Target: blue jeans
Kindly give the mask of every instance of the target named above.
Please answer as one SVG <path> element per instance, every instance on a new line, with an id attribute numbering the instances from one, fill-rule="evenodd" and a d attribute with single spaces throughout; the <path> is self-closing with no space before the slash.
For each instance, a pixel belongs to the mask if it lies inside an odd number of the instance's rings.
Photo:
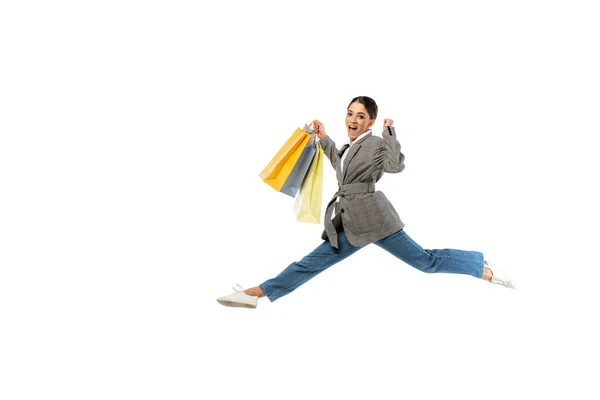
<path id="1" fill-rule="evenodd" d="M 482 277 L 484 266 L 484 258 L 481 252 L 450 249 L 432 250 L 424 249 L 411 239 L 404 231 L 399 231 L 374 243 L 406 263 L 426 273 L 449 273 L 470 275 L 478 278 Z M 291 292 L 315 276 L 358 251 L 362 247 L 354 247 L 348 241 L 344 232 L 339 232 L 338 237 L 338 249 L 331 246 L 327 240 L 300 261 L 292 263 L 276 277 L 266 281 L 259 286 L 269 300 L 274 301 Z"/>

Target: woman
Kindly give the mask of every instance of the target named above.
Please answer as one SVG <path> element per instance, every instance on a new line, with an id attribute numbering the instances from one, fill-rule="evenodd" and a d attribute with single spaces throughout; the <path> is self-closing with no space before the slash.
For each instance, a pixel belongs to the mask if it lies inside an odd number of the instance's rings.
<path id="1" fill-rule="evenodd" d="M 452 273 L 469 275 L 514 289 L 515 285 L 501 269 L 491 266 L 480 252 L 450 249 L 426 250 L 413 241 L 404 231 L 404 225 L 392 205 L 382 192 L 375 190 L 375 184 L 385 172 L 398 173 L 404 169 L 404 158 L 391 119 L 384 119 L 384 129 L 381 138 L 373 136 L 371 130 L 377 116 L 378 107 L 374 100 L 365 96 L 353 98 L 347 109 L 346 126 L 349 141 L 338 150 L 333 140 L 326 133 L 322 122 L 315 121 L 314 128 L 324 152 L 336 171 L 338 189 L 326 209 L 324 221 L 325 228 L 322 237 L 325 241 L 300 261 L 292 263 L 277 276 L 257 286 L 244 290 L 240 287 L 233 293 L 216 299 L 222 305 L 236 307 L 256 308 L 259 299 L 266 296 L 271 302 L 291 292 L 308 280 L 369 244 L 374 243 L 406 263 L 426 273 Z"/>

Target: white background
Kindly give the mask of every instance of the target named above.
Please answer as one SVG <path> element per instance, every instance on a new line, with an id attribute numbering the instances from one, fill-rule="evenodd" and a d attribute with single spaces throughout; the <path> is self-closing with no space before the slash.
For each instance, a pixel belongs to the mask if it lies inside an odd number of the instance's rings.
<path id="1" fill-rule="evenodd" d="M 408 399 L 597 398 L 598 344 L 598 163 L 595 143 L 600 131 L 599 16 L 592 1 L 421 1 L 417 2 L 121 1 L 92 2 L 3 1 L 0 9 L 0 397 L 4 399 L 286 399 L 331 398 Z M 214 301 L 237 282 L 248 288 L 270 278 L 320 244 L 321 226 L 295 222 L 291 199 L 266 186 L 257 175 L 295 128 L 318 117 L 338 144 L 345 140 L 344 116 L 349 100 L 358 95 L 372 96 L 381 107 L 376 127 L 392 117 L 407 161 L 403 173 L 385 176 L 378 184 L 398 210 L 408 233 L 424 247 L 478 250 L 509 271 L 520 287 L 514 291 L 465 276 L 422 274 L 371 245 L 275 303 L 263 299 L 256 310 L 225 308 Z M 323 208 L 336 187 L 333 171 L 325 164 Z"/>

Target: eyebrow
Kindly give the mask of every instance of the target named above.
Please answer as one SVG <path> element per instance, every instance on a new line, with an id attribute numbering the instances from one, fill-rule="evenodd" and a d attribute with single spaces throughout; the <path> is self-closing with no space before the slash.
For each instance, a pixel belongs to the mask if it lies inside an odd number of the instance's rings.
<path id="1" fill-rule="evenodd" d="M 357 112 L 357 114 L 367 115 L 365 113 L 361 112 Z M 348 112 L 353 112 L 350 110 L 348 110 Z"/>

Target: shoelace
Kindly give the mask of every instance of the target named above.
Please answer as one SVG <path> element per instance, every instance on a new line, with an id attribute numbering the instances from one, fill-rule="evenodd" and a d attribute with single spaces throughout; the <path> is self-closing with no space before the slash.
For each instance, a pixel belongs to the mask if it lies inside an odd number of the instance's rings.
<path id="1" fill-rule="evenodd" d="M 484 261 L 485 266 L 489 268 L 492 275 L 492 276 L 489 281 L 490 283 L 499 284 L 505 286 L 505 287 L 514 288 L 515 285 L 513 284 L 511 280 L 510 280 L 499 278 L 495 275 L 493 271 L 490 267 L 487 261 Z"/>
<path id="2" fill-rule="evenodd" d="M 509 281 L 508 281 L 494 277 L 493 275 L 491 281 L 493 283 L 495 283 L 500 284 L 506 286 L 510 285 L 509 284 Z"/>
<path id="3" fill-rule="evenodd" d="M 238 284 L 237 283 L 234 287 L 233 285 L 232 287 L 235 292 L 242 291 L 244 290 L 242 286 Z M 239 288 L 238 290 L 235 286 L 236 286 Z"/>
<path id="4" fill-rule="evenodd" d="M 493 273 L 492 272 L 492 277 L 490 281 L 492 283 L 499 284 L 507 287 L 511 287 L 512 286 L 512 282 L 509 280 L 498 278 L 493 275 Z"/>

